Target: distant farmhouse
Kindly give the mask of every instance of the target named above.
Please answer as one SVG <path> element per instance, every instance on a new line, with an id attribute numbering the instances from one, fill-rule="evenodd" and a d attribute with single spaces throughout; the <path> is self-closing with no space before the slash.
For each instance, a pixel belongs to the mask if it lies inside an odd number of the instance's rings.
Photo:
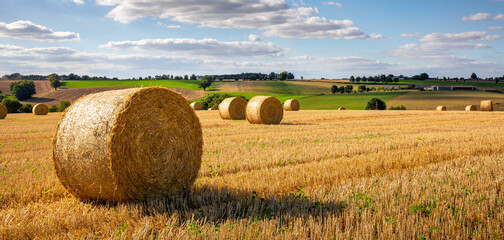
<path id="1" fill-rule="evenodd" d="M 448 91 L 467 90 L 478 90 L 478 88 L 477 86 L 465 85 L 428 85 L 416 84 L 412 87 L 416 89 L 420 89 L 422 88 L 427 91 Z"/>

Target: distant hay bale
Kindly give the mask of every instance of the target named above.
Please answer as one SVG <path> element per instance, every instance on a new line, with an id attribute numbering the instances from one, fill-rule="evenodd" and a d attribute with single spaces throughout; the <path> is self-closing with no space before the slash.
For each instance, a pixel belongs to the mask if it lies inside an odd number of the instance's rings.
<path id="1" fill-rule="evenodd" d="M 481 101 L 480 106 L 480 111 L 493 111 L 493 102 L 491 100 L 487 100 L 485 101 Z"/>
<path id="2" fill-rule="evenodd" d="M 341 107 L 337 110 L 346 110 L 346 108 L 345 107 Z"/>
<path id="3" fill-rule="evenodd" d="M 56 173 L 64 187 L 77 197 L 83 199 L 101 200 L 114 202 L 130 200 L 140 200 L 164 197 L 176 192 L 187 190 L 194 182 L 200 168 L 203 142 L 201 126 L 198 118 L 183 96 L 166 88 L 151 87 L 147 88 L 135 88 L 103 92 L 88 95 L 81 98 L 69 107 L 62 117 L 60 124 L 53 140 L 53 160 Z"/>
<path id="4" fill-rule="evenodd" d="M 267 96 L 254 96 L 248 103 L 246 109 L 246 118 L 249 123 L 256 124 L 279 124 L 283 117 L 283 108 L 281 102 L 277 99 L 273 97 Z"/>
<path id="5" fill-rule="evenodd" d="M 0 104 L 0 119 L 5 119 L 5 118 L 7 115 L 8 111 L 6 107 L 4 105 Z"/>
<path id="6" fill-rule="evenodd" d="M 444 106 L 438 106 L 436 110 L 439 111 L 445 111 L 448 109 Z"/>
<path id="7" fill-rule="evenodd" d="M 465 111 L 476 111 L 477 109 L 475 105 L 468 105 L 467 107 L 466 105 Z"/>
<path id="8" fill-rule="evenodd" d="M 32 109 L 33 114 L 38 115 L 47 115 L 49 111 L 49 109 L 47 105 L 40 103 L 38 104 L 36 104 Z"/>
<path id="9" fill-rule="evenodd" d="M 286 101 L 285 100 L 284 106 L 284 110 L 287 111 L 299 111 L 300 107 L 299 101 L 296 99 L 290 99 Z"/>
<path id="10" fill-rule="evenodd" d="M 201 110 L 202 106 L 199 102 L 194 102 L 190 104 L 191 108 L 194 110 Z"/>
<path id="11" fill-rule="evenodd" d="M 246 118 L 246 113 L 245 115 L 246 110 L 247 102 L 244 98 L 238 97 L 230 97 L 232 98 L 227 98 L 222 101 L 219 105 L 218 110 L 219 108 L 219 113 L 222 119 L 229 120 L 242 120 Z"/>

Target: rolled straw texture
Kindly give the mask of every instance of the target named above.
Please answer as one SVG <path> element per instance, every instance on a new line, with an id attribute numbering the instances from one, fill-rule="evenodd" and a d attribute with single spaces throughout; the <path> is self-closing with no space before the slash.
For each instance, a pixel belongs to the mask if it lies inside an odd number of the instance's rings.
<path id="1" fill-rule="evenodd" d="M 242 120 L 246 118 L 246 113 L 245 115 L 246 110 L 247 102 L 246 100 L 240 97 L 230 97 L 232 98 L 227 98 L 222 101 L 219 105 L 218 107 L 221 118 L 227 120 Z"/>
<path id="2" fill-rule="evenodd" d="M 285 100 L 284 106 L 284 110 L 287 111 L 299 111 L 300 107 L 299 101 L 296 99 L 290 99 L 286 101 Z"/>
<path id="3" fill-rule="evenodd" d="M 4 105 L 0 104 L 0 119 L 5 119 L 5 118 L 7 115 L 8 111 L 6 107 Z"/>
<path id="4" fill-rule="evenodd" d="M 468 105 L 467 107 L 466 105 L 465 111 L 476 111 L 477 109 L 475 105 Z"/>
<path id="5" fill-rule="evenodd" d="M 438 106 L 436 110 L 439 111 L 445 111 L 448 109 L 444 106 Z"/>
<path id="6" fill-rule="evenodd" d="M 346 108 L 345 107 L 341 107 L 337 110 L 346 110 Z"/>
<path id="7" fill-rule="evenodd" d="M 267 96 L 254 96 L 248 103 L 246 109 L 246 118 L 249 123 L 256 124 L 279 124 L 283 117 L 283 108 L 281 102 L 277 99 L 273 97 Z"/>
<path id="8" fill-rule="evenodd" d="M 63 116 L 53 140 L 53 158 L 56 174 L 65 188 L 78 198 L 109 201 L 140 200 L 164 197 L 176 192 L 187 190 L 194 182 L 200 168 L 203 142 L 201 126 L 199 120 L 185 98 L 179 94 L 165 88 L 152 87 L 148 88 L 136 88 L 103 92 L 84 96 L 70 106 Z"/>
<path id="9" fill-rule="evenodd" d="M 202 106 L 199 102 L 194 102 L 190 104 L 191 108 L 194 110 L 201 110 Z"/>
<path id="10" fill-rule="evenodd" d="M 491 100 L 487 100 L 485 101 L 481 101 L 480 104 L 480 111 L 493 111 L 493 102 Z"/>
<path id="11" fill-rule="evenodd" d="M 36 115 L 47 115 L 49 111 L 48 106 L 44 104 L 38 103 L 40 104 L 36 104 L 32 109 L 32 113 Z"/>

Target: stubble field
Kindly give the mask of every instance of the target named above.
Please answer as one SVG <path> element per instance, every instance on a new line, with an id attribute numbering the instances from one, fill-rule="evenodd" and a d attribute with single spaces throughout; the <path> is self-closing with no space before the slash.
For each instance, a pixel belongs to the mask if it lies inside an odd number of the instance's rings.
<path id="1" fill-rule="evenodd" d="M 51 141 L 60 117 L 60 113 L 51 113 L 47 116 L 34 116 L 30 114 L 12 114 L 0 122 L 0 239 L 62 238 L 177 239 L 181 238 L 238 239 L 367 239 L 371 238 L 386 239 L 504 239 L 504 112 L 368 111 L 312 111 L 286 112 L 281 125 L 251 125 L 244 121 L 222 121 L 216 111 L 199 111 L 198 115 L 203 126 L 204 142 L 203 161 L 198 178 L 191 192 L 173 196 L 167 199 L 137 203 L 110 204 L 83 202 L 72 197 L 59 183 L 52 167 Z"/>

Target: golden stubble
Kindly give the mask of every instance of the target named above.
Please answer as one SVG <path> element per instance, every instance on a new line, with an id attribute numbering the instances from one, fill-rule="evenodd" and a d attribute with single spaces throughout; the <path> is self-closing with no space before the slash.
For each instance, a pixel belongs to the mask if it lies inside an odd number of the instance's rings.
<path id="1" fill-rule="evenodd" d="M 57 180 L 51 161 L 51 140 L 60 117 L 59 113 L 50 113 L 46 116 L 34 116 L 30 114 L 11 114 L 0 122 L 0 239 L 57 238 L 143 238 L 207 238 L 302 239 L 353 238 L 370 239 L 454 238 L 501 239 L 504 235 L 504 167 L 503 152 L 504 128 L 502 121 L 504 114 L 499 112 L 373 111 L 313 111 L 285 112 L 281 125 L 253 125 L 245 121 L 222 121 L 218 112 L 198 111 L 204 136 L 203 162 L 192 192 L 156 201 L 115 204 L 82 202 L 71 196 Z"/>

